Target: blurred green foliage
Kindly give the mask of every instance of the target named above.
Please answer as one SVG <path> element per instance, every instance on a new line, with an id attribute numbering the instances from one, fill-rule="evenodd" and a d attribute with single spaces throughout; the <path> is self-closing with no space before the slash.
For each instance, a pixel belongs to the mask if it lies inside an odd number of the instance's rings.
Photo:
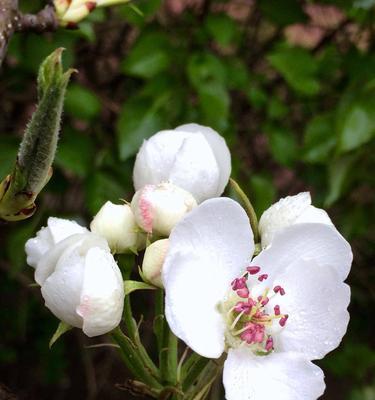
<path id="1" fill-rule="evenodd" d="M 69 393 L 63 384 L 67 380 L 75 387 L 67 363 L 72 362 L 62 340 L 49 352 L 48 341 L 58 322 L 42 308 L 37 292 L 27 286 L 33 272 L 25 263 L 22 244 L 52 215 L 75 217 L 87 223 L 106 200 L 131 199 L 132 190 L 132 168 L 136 152 L 143 140 L 158 131 L 193 121 L 211 126 L 225 137 L 232 151 L 233 177 L 243 185 L 259 214 L 279 197 L 305 190 L 312 191 L 314 205 L 326 207 L 337 227 L 352 243 L 355 259 L 349 282 L 352 288 L 351 321 L 349 332 L 340 348 L 322 362 L 328 376 L 328 390 L 324 399 L 374 400 L 374 347 L 371 317 L 374 306 L 374 255 L 375 147 L 375 44 L 374 40 L 375 4 L 373 0 L 348 0 L 322 1 L 321 5 L 334 7 L 334 11 L 318 8 L 311 14 L 308 9 L 315 2 L 283 0 L 282 11 L 278 0 L 240 1 L 140 0 L 131 5 L 96 11 L 75 31 L 60 31 L 46 35 L 19 34 L 12 39 L 7 60 L 0 75 L 0 177 L 11 170 L 20 136 L 36 102 L 35 77 L 38 66 L 46 55 L 59 46 L 66 47 L 65 63 L 80 70 L 66 95 L 65 116 L 53 177 L 39 200 L 39 211 L 33 219 L 13 226 L 0 226 L 0 257 L 3 277 L 0 284 L 2 308 L 0 318 L 4 334 L 0 346 L 1 381 L 21 392 L 37 378 L 36 393 L 48 393 L 51 384 L 59 384 L 61 393 Z M 15 369 L 17 358 L 34 371 L 24 383 L 21 376 L 10 372 Z M 32 12 L 42 7 L 42 1 L 24 2 L 20 4 Z M 306 26 L 320 31 L 319 41 Z M 114 399 L 116 395 L 103 392 L 99 387 L 96 392 Z M 294 37 L 287 34 L 291 26 L 296 30 Z"/>

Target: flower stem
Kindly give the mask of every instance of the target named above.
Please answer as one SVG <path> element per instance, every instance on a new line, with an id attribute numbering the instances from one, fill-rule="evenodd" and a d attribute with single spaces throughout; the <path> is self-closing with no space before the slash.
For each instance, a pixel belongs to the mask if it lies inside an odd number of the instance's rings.
<path id="1" fill-rule="evenodd" d="M 259 242 L 258 220 L 254 209 L 248 197 L 239 185 L 234 179 L 230 178 L 230 183 L 233 189 L 240 199 L 242 203 L 249 218 L 251 227 L 254 235 L 254 242 L 257 243 Z"/>
<path id="2" fill-rule="evenodd" d="M 131 340 L 123 333 L 119 327 L 114 329 L 111 334 L 113 339 L 120 347 L 120 352 L 123 360 L 125 364 L 135 377 L 145 384 L 146 384 L 152 394 L 153 393 L 156 399 L 163 388 L 161 384 L 151 375 L 149 369 L 145 367 L 145 366 L 137 348 Z"/>

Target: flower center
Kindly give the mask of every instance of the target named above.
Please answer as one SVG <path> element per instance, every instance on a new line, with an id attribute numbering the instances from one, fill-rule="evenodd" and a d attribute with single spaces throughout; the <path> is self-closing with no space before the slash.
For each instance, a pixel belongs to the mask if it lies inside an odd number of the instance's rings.
<path id="1" fill-rule="evenodd" d="M 279 295 L 284 296 L 286 291 L 279 285 L 273 287 L 272 289 L 265 287 L 261 293 L 255 294 L 257 285 L 262 282 L 268 279 L 268 275 L 261 272 L 261 268 L 257 266 L 249 266 L 243 275 L 233 280 L 231 284 L 231 288 L 228 297 L 221 307 L 222 312 L 227 325 L 226 337 L 229 347 L 249 346 L 256 353 L 262 355 L 270 353 L 274 348 L 274 340 L 272 334 L 275 330 L 273 325 L 277 321 L 279 326 L 283 328 L 286 324 L 288 318 L 288 314 L 283 314 L 278 303 L 272 307 L 269 304 L 270 300 Z"/>

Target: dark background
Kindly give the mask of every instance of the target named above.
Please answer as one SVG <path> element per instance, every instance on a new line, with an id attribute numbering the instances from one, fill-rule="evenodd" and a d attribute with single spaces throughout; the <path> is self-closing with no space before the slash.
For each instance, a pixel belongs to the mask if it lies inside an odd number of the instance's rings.
<path id="1" fill-rule="evenodd" d="M 77 330 L 69 331 L 50 351 L 47 344 L 59 322 L 45 309 L 38 288 L 31 287 L 33 272 L 25 263 L 24 242 L 44 224 L 49 215 L 77 218 L 86 225 L 106 200 L 131 199 L 133 189 L 131 176 L 135 153 L 143 139 L 160 130 L 193 121 L 211 126 L 226 137 L 233 159 L 233 174 L 250 196 L 258 213 L 282 196 L 310 190 L 316 206 L 324 207 L 353 248 L 354 262 L 348 282 L 352 287 L 351 318 L 348 332 L 339 348 L 319 363 L 325 370 L 328 387 L 323 400 L 375 400 L 375 360 L 373 320 L 374 316 L 374 264 L 375 130 L 375 0 L 313 2 L 290 0 L 233 0 L 227 1 L 193 0 L 140 0 L 133 3 L 139 10 L 126 6 L 96 11 L 74 31 L 61 30 L 46 35 L 19 34 L 14 37 L 0 75 L 0 179 L 10 172 L 23 130 L 35 107 L 37 69 L 43 58 L 60 45 L 65 47 L 64 64 L 79 69 L 68 88 L 62 130 L 53 177 L 38 200 L 38 212 L 28 221 L 0 225 L 0 382 L 20 399 L 131 399 L 130 395 L 120 389 L 128 376 L 113 347 L 86 347 L 110 342 L 106 337 L 89 339 Z M 151 294 L 134 294 L 133 300 L 137 317 L 154 301 Z M 37 11 L 44 5 L 42 1 L 25 2 L 21 5 L 25 11 Z M 152 349 L 151 323 L 146 314 L 143 330 Z"/>

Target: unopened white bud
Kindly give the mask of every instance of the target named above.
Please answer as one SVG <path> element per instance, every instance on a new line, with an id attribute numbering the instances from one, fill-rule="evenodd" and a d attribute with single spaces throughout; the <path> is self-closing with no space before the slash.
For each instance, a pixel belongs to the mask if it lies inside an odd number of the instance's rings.
<path id="1" fill-rule="evenodd" d="M 140 232 L 135 220 L 133 213 L 129 205 L 125 204 L 117 205 L 109 201 L 107 201 L 102 207 L 94 218 L 90 225 L 91 231 L 105 238 L 108 243 L 110 248 L 113 253 L 124 253 L 132 250 L 136 250 L 144 248 L 146 238 L 144 233 Z"/>
<path id="2" fill-rule="evenodd" d="M 155 233 L 164 236 L 168 236 L 173 228 L 187 212 L 191 211 L 198 204 L 193 196 L 188 192 L 170 183 L 163 183 L 155 185 L 147 185 L 136 192 L 132 200 L 131 205 L 136 221 L 143 230 L 148 233 Z"/>
<path id="3" fill-rule="evenodd" d="M 142 272 L 145 279 L 152 284 L 158 287 L 163 288 L 161 276 L 162 269 L 168 248 L 169 244 L 169 239 L 162 239 L 156 241 L 146 248 L 142 265 Z"/>

